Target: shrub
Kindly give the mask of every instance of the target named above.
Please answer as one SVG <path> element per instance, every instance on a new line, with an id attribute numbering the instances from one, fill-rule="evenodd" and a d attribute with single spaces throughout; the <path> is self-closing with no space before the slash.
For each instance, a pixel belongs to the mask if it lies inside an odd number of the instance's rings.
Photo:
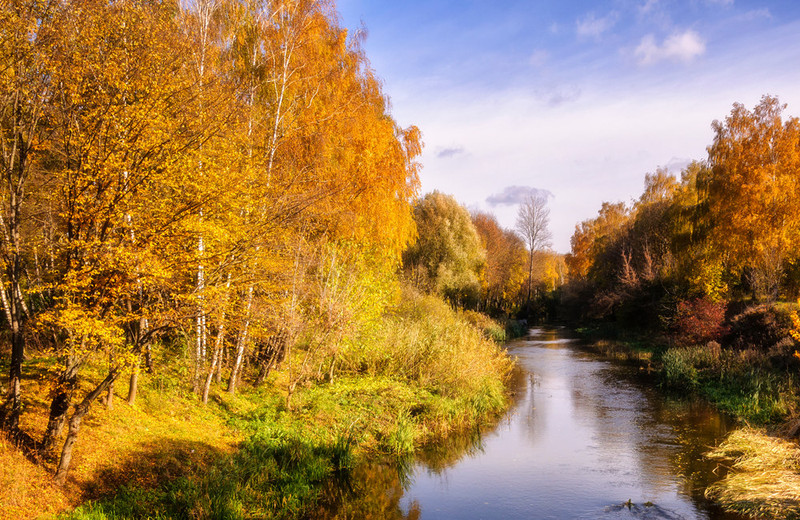
<path id="1" fill-rule="evenodd" d="M 761 305 L 763 306 L 751 307 L 732 319 L 729 333 L 724 337 L 723 344 L 732 348 L 741 349 L 754 348 L 761 351 L 766 351 L 777 344 L 790 335 L 791 321 L 789 314 L 772 306 Z"/>
<path id="2" fill-rule="evenodd" d="M 488 316 L 484 314 L 475 311 L 467 310 L 459 313 L 465 320 L 483 332 L 484 337 L 497 343 L 502 343 L 507 339 L 505 328 L 500 324 Z"/>
<path id="3" fill-rule="evenodd" d="M 490 380 L 504 381 L 514 363 L 497 343 L 486 338 L 487 332 L 482 332 L 439 298 L 407 289 L 402 301 L 384 321 L 374 338 L 369 342 L 365 342 L 347 352 L 343 363 L 370 375 L 395 378 L 416 384 L 437 394 L 452 397 L 470 397 L 481 391 Z"/>
<path id="4" fill-rule="evenodd" d="M 710 341 L 719 341 L 728 331 L 725 322 L 726 303 L 722 302 L 714 302 L 706 298 L 697 298 L 692 300 L 682 301 L 678 303 L 676 312 L 672 320 L 671 328 L 674 339 L 680 345 L 693 345 L 704 344 Z"/>

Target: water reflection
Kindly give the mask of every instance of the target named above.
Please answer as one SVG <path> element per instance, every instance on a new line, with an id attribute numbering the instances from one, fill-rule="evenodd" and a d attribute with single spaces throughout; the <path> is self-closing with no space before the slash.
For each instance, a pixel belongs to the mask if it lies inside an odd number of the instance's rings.
<path id="1" fill-rule="evenodd" d="M 610 363 L 580 349 L 558 329 L 536 330 L 531 337 L 509 344 L 509 352 L 518 358 L 522 370 L 516 383 L 517 399 L 507 416 L 491 431 L 458 436 L 420 456 L 415 462 L 404 465 L 377 463 L 358 468 L 347 485 L 331 485 L 327 510 L 318 512 L 318 518 L 345 519 L 356 518 L 423 519 L 517 518 L 562 519 L 632 518 L 732 519 L 741 517 L 724 514 L 703 499 L 702 491 L 715 478 L 714 467 L 700 457 L 703 452 L 723 436 L 729 426 L 724 418 L 700 403 L 665 399 L 630 377 L 630 368 Z"/>

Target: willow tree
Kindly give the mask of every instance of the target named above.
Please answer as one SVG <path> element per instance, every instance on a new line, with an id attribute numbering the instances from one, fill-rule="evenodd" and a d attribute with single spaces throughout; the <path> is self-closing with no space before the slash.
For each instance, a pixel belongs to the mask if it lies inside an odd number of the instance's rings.
<path id="1" fill-rule="evenodd" d="M 435 191 L 427 194 L 414 204 L 414 221 L 417 227 L 417 241 L 406 250 L 403 255 L 404 268 L 409 278 L 421 288 L 441 295 L 456 305 L 474 305 L 480 297 L 481 283 L 485 262 L 485 254 L 478 234 L 467 210 L 451 196 Z"/>

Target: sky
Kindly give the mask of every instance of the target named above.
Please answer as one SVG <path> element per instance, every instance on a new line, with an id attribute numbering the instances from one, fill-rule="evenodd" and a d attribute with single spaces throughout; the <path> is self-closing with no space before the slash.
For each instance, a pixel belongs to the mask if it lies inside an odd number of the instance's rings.
<path id="1" fill-rule="evenodd" d="M 663 167 L 677 175 L 692 160 L 704 160 L 714 135 L 710 123 L 728 116 L 735 102 L 752 109 L 764 95 L 774 95 L 787 105 L 785 116 L 800 116 L 800 1 L 739 0 L 403 0 L 337 0 L 340 23 L 352 33 L 368 31 L 363 47 L 391 102 L 391 113 L 400 126 L 416 125 L 421 129 L 425 146 L 421 159 L 422 194 L 435 190 L 450 194 L 469 209 L 492 212 L 504 228 L 514 228 L 519 201 L 534 191 L 547 193 L 554 250 L 566 254 L 575 225 L 596 215 L 603 201 L 632 203 L 643 191 L 645 175 Z"/>

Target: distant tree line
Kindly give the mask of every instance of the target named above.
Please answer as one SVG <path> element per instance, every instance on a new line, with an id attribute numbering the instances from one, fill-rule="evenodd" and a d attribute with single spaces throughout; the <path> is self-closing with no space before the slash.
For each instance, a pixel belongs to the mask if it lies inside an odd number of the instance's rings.
<path id="1" fill-rule="evenodd" d="M 503 229 L 492 214 L 481 212 L 470 213 L 451 196 L 435 191 L 415 202 L 413 212 L 418 231 L 418 240 L 403 253 L 404 276 L 419 288 L 442 296 L 456 307 L 482 311 L 495 316 L 541 319 L 548 317 L 544 302 L 550 301 L 553 292 L 565 281 L 566 273 L 563 257 L 550 250 L 549 212 L 546 206 L 547 200 L 541 196 L 530 196 L 520 207 L 516 230 Z"/>
<path id="2" fill-rule="evenodd" d="M 570 281 L 563 293 L 565 315 L 574 320 L 612 320 L 636 326 L 659 327 L 686 310 L 689 301 L 700 314 L 715 306 L 723 308 L 729 300 L 763 302 L 797 298 L 800 289 L 800 170 L 800 121 L 795 117 L 783 118 L 784 106 L 775 97 L 765 96 L 752 111 L 737 103 L 727 118 L 713 123 L 715 136 L 706 160 L 693 162 L 683 170 L 678 180 L 662 168 L 646 176 L 644 193 L 631 205 L 604 202 L 596 217 L 578 224 L 571 240 L 572 251 L 566 258 Z"/>

